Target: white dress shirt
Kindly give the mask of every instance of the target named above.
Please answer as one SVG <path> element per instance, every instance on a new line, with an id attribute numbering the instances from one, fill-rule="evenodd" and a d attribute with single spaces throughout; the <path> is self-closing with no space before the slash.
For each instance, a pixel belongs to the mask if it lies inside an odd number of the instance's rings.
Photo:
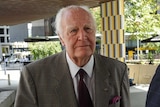
<path id="1" fill-rule="evenodd" d="M 80 69 L 84 69 L 88 75 L 88 78 L 87 76 L 85 77 L 84 78 L 84 82 L 85 82 L 90 94 L 92 101 L 94 102 L 95 97 L 95 93 L 94 95 L 95 91 L 94 76 L 92 75 L 94 75 L 93 71 L 94 59 L 93 54 L 87 64 L 82 67 L 77 66 L 69 57 L 67 53 L 66 52 L 66 57 L 68 65 L 69 65 L 69 69 L 73 80 L 75 92 L 77 98 L 78 100 L 78 87 L 79 75 L 77 75 L 77 73 L 79 70 Z"/>

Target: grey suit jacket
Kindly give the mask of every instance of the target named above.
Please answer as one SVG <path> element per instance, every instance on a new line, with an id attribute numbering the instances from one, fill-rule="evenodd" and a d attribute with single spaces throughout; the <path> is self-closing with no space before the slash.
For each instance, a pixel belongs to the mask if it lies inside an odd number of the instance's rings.
<path id="1" fill-rule="evenodd" d="M 70 74 L 68 65 L 66 61 L 65 55 L 65 51 L 62 52 L 54 55 L 34 62 L 25 66 L 22 71 L 19 85 L 16 96 L 15 105 L 14 107 L 78 107 L 78 104 L 74 90 L 72 79 Z M 98 54 L 94 54 L 94 58 L 95 62 L 94 64 L 95 80 L 95 107 L 130 107 L 129 86 L 128 76 L 127 72 L 127 68 L 126 64 L 116 60 L 102 56 Z M 114 99 L 117 97 L 121 97 L 121 99 L 116 101 Z M 116 102 L 111 102 L 111 101 L 115 101 Z"/>

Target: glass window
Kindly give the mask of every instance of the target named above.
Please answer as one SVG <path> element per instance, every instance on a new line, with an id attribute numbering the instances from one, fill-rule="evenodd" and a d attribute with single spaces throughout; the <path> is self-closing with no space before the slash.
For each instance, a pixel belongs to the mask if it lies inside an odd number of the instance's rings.
<path id="1" fill-rule="evenodd" d="M 3 43 L 5 42 L 5 38 L 4 37 L 0 37 L 0 42 Z"/>
<path id="2" fill-rule="evenodd" d="M 7 29 L 7 34 L 9 34 L 9 29 L 7 27 L 6 31 Z"/>
<path id="3" fill-rule="evenodd" d="M 10 37 L 7 37 L 7 43 L 11 42 L 10 41 Z"/>
<path id="4" fill-rule="evenodd" d="M 4 34 L 4 28 L 0 28 L 0 34 Z"/>

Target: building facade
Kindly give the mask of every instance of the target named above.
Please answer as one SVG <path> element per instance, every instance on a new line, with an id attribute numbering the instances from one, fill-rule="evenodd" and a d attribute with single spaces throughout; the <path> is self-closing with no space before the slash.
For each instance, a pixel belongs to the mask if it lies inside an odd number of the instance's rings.
<path id="1" fill-rule="evenodd" d="M 9 26 L 0 26 L 0 59 L 3 59 L 4 56 L 8 56 L 10 53 L 10 47 L 11 45 L 9 41 L 10 41 L 9 30 Z"/>
<path id="2" fill-rule="evenodd" d="M 27 46 L 24 42 L 24 38 L 27 38 L 28 36 L 28 32 L 27 23 L 23 23 L 25 24 L 21 24 L 12 26 L 0 26 L 0 59 L 4 60 L 4 58 L 11 56 L 11 55 L 16 53 L 16 55 L 19 51 L 19 53 L 24 51 L 24 48 L 28 47 Z"/>
<path id="3" fill-rule="evenodd" d="M 12 55 L 15 54 L 19 57 L 23 57 L 23 53 L 25 55 L 30 53 L 26 52 L 28 51 L 28 43 L 24 42 L 24 39 L 31 37 L 36 37 L 53 36 L 54 34 L 54 30 L 51 23 L 53 22 L 54 18 L 49 18 L 47 19 L 42 19 L 34 21 L 33 21 L 30 23 L 26 23 L 10 26 L 0 26 L 0 59 L 3 59 Z"/>

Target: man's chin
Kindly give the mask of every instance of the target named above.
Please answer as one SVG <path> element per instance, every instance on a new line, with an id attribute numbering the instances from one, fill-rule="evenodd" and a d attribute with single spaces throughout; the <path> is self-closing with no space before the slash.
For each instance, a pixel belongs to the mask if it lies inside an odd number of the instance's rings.
<path id="1" fill-rule="evenodd" d="M 86 52 L 81 52 L 77 53 L 77 55 L 76 56 L 80 58 L 82 58 L 89 57 L 93 54 L 90 52 L 84 51 Z"/>

